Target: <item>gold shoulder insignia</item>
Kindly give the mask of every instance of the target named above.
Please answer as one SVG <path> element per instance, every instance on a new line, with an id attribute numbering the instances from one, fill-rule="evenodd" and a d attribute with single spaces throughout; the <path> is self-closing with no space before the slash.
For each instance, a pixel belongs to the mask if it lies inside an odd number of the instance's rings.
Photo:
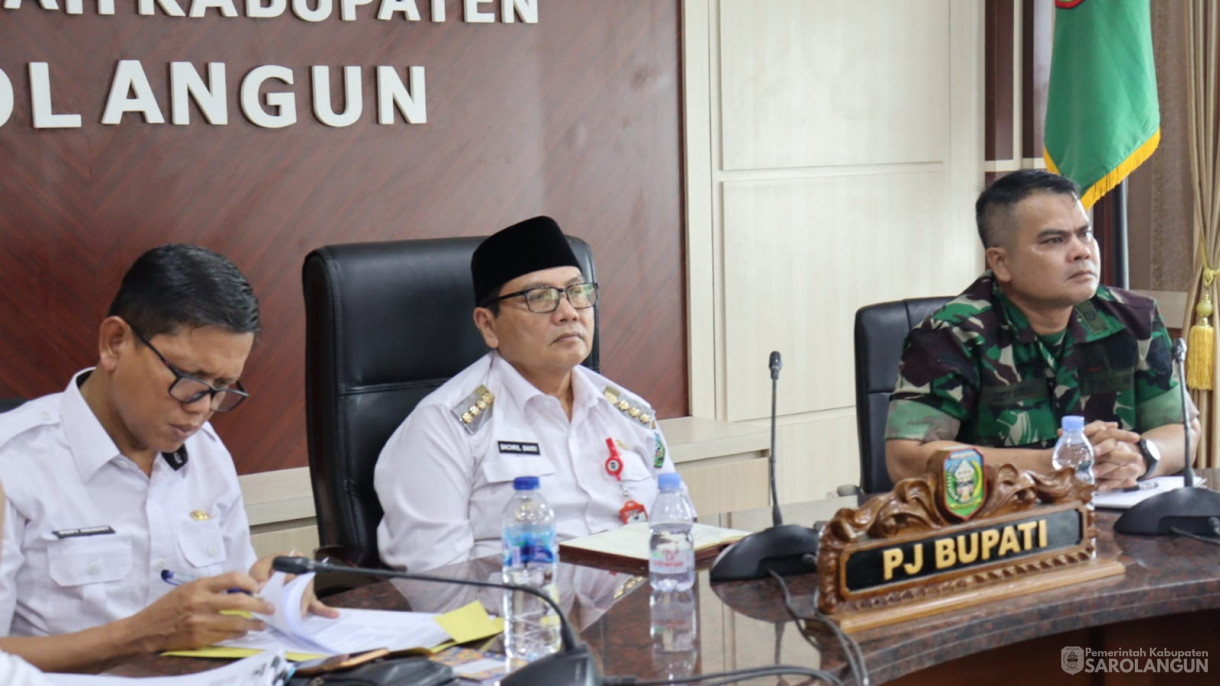
<path id="1" fill-rule="evenodd" d="M 493 408 L 494 396 L 485 386 L 480 385 L 470 394 L 451 408 L 452 414 L 458 419 L 469 434 L 474 435 L 491 414 Z"/>
<path id="2" fill-rule="evenodd" d="M 610 404 L 630 419 L 638 422 L 642 425 L 652 429 L 656 428 L 655 418 L 652 409 L 644 400 L 612 386 L 606 386 L 602 394 Z"/>

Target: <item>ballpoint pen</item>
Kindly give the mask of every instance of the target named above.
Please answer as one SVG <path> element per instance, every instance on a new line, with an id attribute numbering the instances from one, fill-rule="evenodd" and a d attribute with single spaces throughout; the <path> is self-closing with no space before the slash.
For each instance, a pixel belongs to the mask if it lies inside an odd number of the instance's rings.
<path id="1" fill-rule="evenodd" d="M 184 574 L 177 574 L 171 570 L 167 569 L 163 569 L 160 573 L 161 579 L 168 584 L 174 586 L 180 586 L 198 580 L 198 577 Z M 252 595 L 250 592 L 240 588 L 229 588 L 226 592 L 230 594 L 240 593 Z"/>
<path id="2" fill-rule="evenodd" d="M 1157 488 L 1158 483 L 1154 481 L 1142 481 L 1144 482 L 1139 482 L 1134 486 L 1128 487 L 1121 489 L 1121 492 L 1134 492 L 1142 490 L 1148 490 Z"/>

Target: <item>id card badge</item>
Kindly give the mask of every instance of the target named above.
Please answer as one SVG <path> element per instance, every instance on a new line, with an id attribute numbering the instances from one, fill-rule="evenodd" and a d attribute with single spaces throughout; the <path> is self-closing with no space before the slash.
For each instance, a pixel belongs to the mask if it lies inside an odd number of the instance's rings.
<path id="1" fill-rule="evenodd" d="M 648 521 L 648 516 L 645 507 L 640 503 L 630 498 L 619 511 L 621 521 L 625 524 Z"/>

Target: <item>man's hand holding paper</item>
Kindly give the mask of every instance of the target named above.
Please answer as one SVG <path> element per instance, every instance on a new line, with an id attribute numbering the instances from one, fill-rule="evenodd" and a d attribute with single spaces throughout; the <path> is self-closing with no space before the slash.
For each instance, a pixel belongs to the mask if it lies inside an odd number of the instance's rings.
<path id="1" fill-rule="evenodd" d="M 339 611 L 324 604 L 316 598 L 311 576 L 311 580 L 305 588 L 300 598 L 300 611 L 302 615 L 310 613 L 333 619 L 339 617 Z M 272 561 L 283 552 L 262 557 L 250 568 L 250 576 L 261 585 L 265 585 L 272 578 Z M 260 595 L 266 598 L 272 598 L 271 602 L 275 602 L 276 593 L 269 594 L 260 592 Z M 286 553 L 290 556 L 296 554 L 296 550 Z M 288 581 L 293 579 L 289 576 Z"/>

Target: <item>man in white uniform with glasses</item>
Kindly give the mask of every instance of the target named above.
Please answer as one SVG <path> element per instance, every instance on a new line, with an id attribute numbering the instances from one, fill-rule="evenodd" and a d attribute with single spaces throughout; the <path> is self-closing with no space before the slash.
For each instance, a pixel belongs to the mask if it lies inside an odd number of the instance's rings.
<path id="1" fill-rule="evenodd" d="M 243 274 L 226 257 L 193 245 L 165 245 L 146 252 L 129 268 L 98 332 L 98 366 L 77 373 L 62 392 L 38 398 L 0 416 L 0 479 L 8 493 L 0 561 L 0 650 L 16 654 L 47 671 L 92 671 L 140 654 L 199 647 L 263 628 L 263 622 L 236 613 L 273 613 L 271 605 L 251 595 L 270 574 L 270 558 L 256 560 L 232 457 L 208 422 L 213 413 L 235 410 L 248 396 L 239 380 L 260 326 L 258 301 Z M 334 616 L 309 595 L 312 610 Z"/>
<path id="2" fill-rule="evenodd" d="M 377 530 L 382 561 L 392 568 L 420 571 L 501 552 L 501 514 L 511 495 L 515 476 L 539 476 L 542 493 L 554 510 L 559 540 L 587 535 L 645 519 L 657 493 L 656 474 L 675 470 L 651 406 L 604 376 L 580 365 L 592 351 L 597 284 L 587 282 L 564 234 L 550 217 L 534 217 L 489 236 L 475 251 L 471 265 L 475 294 L 474 322 L 491 351 L 421 401 L 386 443 L 375 468 L 375 487 L 385 514 Z"/>

